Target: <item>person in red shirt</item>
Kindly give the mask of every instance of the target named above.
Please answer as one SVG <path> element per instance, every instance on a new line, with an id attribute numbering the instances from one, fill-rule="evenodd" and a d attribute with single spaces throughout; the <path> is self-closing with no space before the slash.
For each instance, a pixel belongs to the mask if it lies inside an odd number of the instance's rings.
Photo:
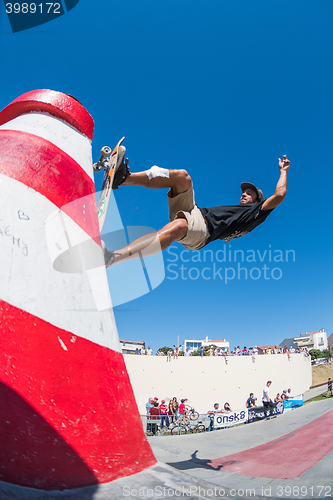
<path id="1" fill-rule="evenodd" d="M 150 421 L 157 420 L 160 418 L 160 410 L 157 402 L 155 401 L 152 408 L 150 408 L 149 413 L 149 417 Z M 156 433 L 157 428 L 157 424 L 156 422 L 152 422 L 151 425 L 151 430 L 154 436 Z"/>
<path id="2" fill-rule="evenodd" d="M 164 428 L 164 422 L 166 426 L 169 427 L 168 408 L 169 407 L 165 404 L 165 400 L 161 400 L 161 403 L 159 407 L 161 418 L 161 428 Z"/>
<path id="3" fill-rule="evenodd" d="M 186 411 L 185 404 L 186 399 L 182 399 L 181 402 L 181 403 L 178 408 L 178 412 L 179 416 L 178 421 L 182 419 L 185 425 L 185 415 Z"/>

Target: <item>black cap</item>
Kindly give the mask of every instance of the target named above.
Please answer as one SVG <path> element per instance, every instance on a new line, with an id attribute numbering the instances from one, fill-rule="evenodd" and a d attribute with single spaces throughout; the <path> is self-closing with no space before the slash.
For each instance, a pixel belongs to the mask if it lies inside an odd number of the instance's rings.
<path id="1" fill-rule="evenodd" d="M 264 199 L 263 192 L 253 184 L 248 182 L 242 182 L 241 185 L 242 192 L 249 188 L 255 191 L 258 197 L 258 199 L 261 203 Z"/>

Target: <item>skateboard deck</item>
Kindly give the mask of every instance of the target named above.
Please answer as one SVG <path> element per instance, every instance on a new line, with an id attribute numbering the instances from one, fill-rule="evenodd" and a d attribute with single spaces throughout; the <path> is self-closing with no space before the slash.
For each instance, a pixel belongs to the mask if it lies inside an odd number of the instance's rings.
<path id="1" fill-rule="evenodd" d="M 118 161 L 118 157 L 119 147 L 122 143 L 126 137 L 122 137 L 112 152 L 108 146 L 103 147 L 101 151 L 101 156 L 97 163 L 93 164 L 94 171 L 97 172 L 104 168 L 104 175 L 101 190 L 101 192 L 97 208 L 99 226 L 100 232 L 101 232 L 105 219 L 109 202 L 110 196 L 111 191 L 115 173 L 115 168 Z"/>

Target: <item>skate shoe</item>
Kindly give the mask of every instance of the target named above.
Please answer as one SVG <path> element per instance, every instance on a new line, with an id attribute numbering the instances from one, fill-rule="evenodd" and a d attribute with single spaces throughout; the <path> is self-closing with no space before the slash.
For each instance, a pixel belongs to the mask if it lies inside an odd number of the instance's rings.
<path id="1" fill-rule="evenodd" d="M 110 267 L 114 264 L 115 260 L 117 253 L 112 251 L 108 251 L 106 248 L 105 242 L 102 240 L 101 242 L 103 251 L 105 264 L 106 268 Z"/>
<path id="2" fill-rule="evenodd" d="M 122 184 L 131 173 L 128 164 L 129 160 L 128 159 L 124 159 L 126 151 L 126 149 L 123 145 L 119 147 L 118 160 L 117 165 L 115 169 L 115 174 L 112 186 L 112 189 L 118 189 L 118 186 Z"/>

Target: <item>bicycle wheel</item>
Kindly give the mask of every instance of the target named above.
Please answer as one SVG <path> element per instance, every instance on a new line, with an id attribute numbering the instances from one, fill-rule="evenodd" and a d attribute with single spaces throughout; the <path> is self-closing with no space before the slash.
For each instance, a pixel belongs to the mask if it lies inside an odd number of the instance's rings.
<path id="1" fill-rule="evenodd" d="M 171 430 L 171 434 L 173 435 L 182 434 L 186 434 L 187 432 L 186 427 L 182 425 L 175 425 Z"/>
<path id="2" fill-rule="evenodd" d="M 206 428 L 204 424 L 200 424 L 198 425 L 194 428 L 194 432 L 197 433 L 201 433 L 206 432 Z"/>
<path id="3" fill-rule="evenodd" d="M 195 411 L 194 411 L 190 413 L 190 418 L 193 422 L 193 420 L 197 420 L 199 417 L 199 413 Z"/>

